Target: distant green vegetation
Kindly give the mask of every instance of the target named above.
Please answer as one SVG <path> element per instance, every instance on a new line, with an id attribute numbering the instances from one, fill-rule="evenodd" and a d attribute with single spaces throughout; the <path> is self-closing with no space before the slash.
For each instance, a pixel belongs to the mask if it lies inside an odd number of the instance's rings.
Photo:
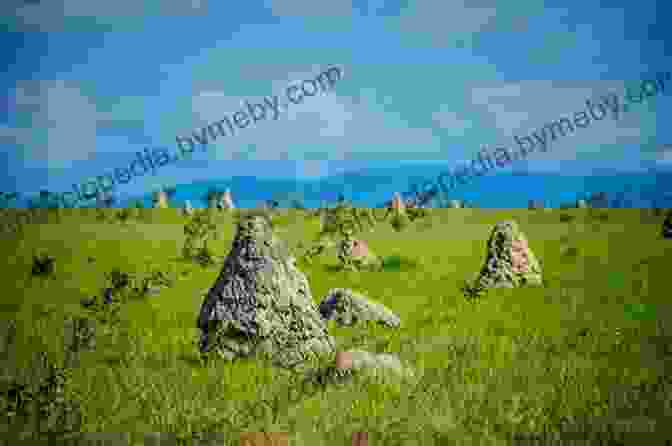
<path id="1" fill-rule="evenodd" d="M 144 432 L 162 432 L 184 444 L 236 445 L 240 431 L 290 432 L 295 445 L 349 445 L 352 432 L 368 431 L 371 445 L 595 444 L 626 432 L 621 444 L 661 445 L 671 437 L 672 315 L 668 280 L 672 263 L 672 240 L 660 239 L 663 218 L 634 209 L 570 209 L 548 212 L 521 210 L 433 209 L 398 232 L 389 224 L 379 224 L 374 231 L 359 234 L 384 261 L 384 271 L 359 273 L 335 270 L 336 254 L 331 251 L 300 268 L 307 274 L 316 304 L 332 287 L 353 288 L 386 305 L 401 317 L 402 327 L 396 330 L 373 325 L 356 328 L 329 327 L 341 346 L 396 354 L 418 370 L 419 384 L 400 388 L 361 379 L 326 390 L 291 407 L 281 402 L 296 378 L 291 373 L 252 361 L 202 363 L 196 347 L 196 317 L 205 291 L 214 283 L 234 235 L 236 212 L 214 214 L 220 237 L 207 239 L 217 264 L 205 267 L 182 258 L 187 218 L 174 209 L 140 210 L 142 215 L 116 218 L 112 208 L 103 222 L 94 210 L 66 210 L 39 224 L 26 224 L 18 234 L 4 232 L 0 241 L 4 282 L 1 301 L 2 363 L 0 421 L 0 444 L 16 445 L 21 431 L 43 430 L 65 439 L 65 403 L 49 404 L 47 396 L 59 393 L 48 382 L 64 381 L 63 400 L 67 401 L 76 432 L 108 432 L 109 444 L 144 445 Z M 497 221 L 516 218 L 543 267 L 547 287 L 493 290 L 477 302 L 466 300 L 459 287 L 481 268 L 490 231 Z M 114 269 L 128 273 L 139 283 L 158 270 L 173 284 L 153 293 L 126 299 L 116 304 L 113 316 L 81 306 L 80 300 L 99 293 Z M 301 244 L 317 239 L 320 220 L 299 209 L 273 216 L 275 231 L 297 253 Z M 80 348 L 77 368 L 65 350 L 67 317 L 96 320 L 96 348 Z M 34 255 L 52 255 L 54 280 L 31 280 Z M 251 413 L 252 402 L 278 400 L 276 407 Z M 17 386 L 24 382 L 23 396 L 43 403 L 19 405 Z M 48 363 L 63 373 L 49 372 Z"/>

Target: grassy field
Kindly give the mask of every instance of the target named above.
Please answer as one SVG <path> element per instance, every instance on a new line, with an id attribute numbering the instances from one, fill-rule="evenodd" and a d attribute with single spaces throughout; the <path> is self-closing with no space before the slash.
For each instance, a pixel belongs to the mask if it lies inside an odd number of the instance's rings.
<path id="1" fill-rule="evenodd" d="M 183 219 L 174 210 L 157 210 L 148 222 L 102 223 L 76 209 L 57 222 L 26 225 L 22 236 L 2 236 L 2 320 L 16 320 L 14 341 L 3 342 L 3 386 L 12 379 L 28 383 L 41 379 L 34 353 L 44 350 L 53 363 L 64 366 L 64 318 L 87 315 L 79 299 L 98 293 L 109 270 L 142 271 L 152 264 L 178 279 L 173 287 L 121 306 L 118 323 L 98 326 L 96 350 L 80 354 L 80 365 L 72 370 L 65 397 L 77 403 L 81 414 L 80 432 L 94 433 L 70 444 L 159 444 L 159 439 L 187 444 L 238 445 L 240 432 L 289 432 L 290 445 L 350 445 L 353 432 L 368 431 L 370 445 L 471 445 L 552 444 L 671 445 L 672 433 L 672 315 L 668 274 L 672 274 L 672 240 L 660 239 L 662 219 L 639 209 L 529 211 L 525 210 L 437 209 L 398 234 L 386 223 L 364 236 L 372 250 L 387 259 L 386 271 L 357 273 L 336 271 L 337 257 L 332 251 L 309 265 L 299 263 L 309 280 L 316 303 L 333 287 L 354 288 L 383 303 L 402 317 L 401 329 L 329 327 L 341 347 L 393 353 L 414 366 L 419 380 L 401 385 L 358 378 L 287 405 L 287 392 L 296 384 L 296 375 L 251 361 L 201 363 L 196 347 L 196 319 L 204 291 L 212 285 L 220 267 L 203 268 L 179 259 L 183 241 Z M 485 258 L 485 243 L 495 222 L 511 218 L 517 220 L 544 269 L 546 287 L 492 291 L 479 301 L 467 301 L 459 291 L 463 280 L 472 278 Z M 276 232 L 294 248 L 313 239 L 319 230 L 319 220 L 293 210 L 276 221 Z M 0 412 L 3 444 L 18 444 L 22 432 L 47 421 L 20 414 L 10 417 Z M 29 280 L 35 249 L 56 257 L 56 280 Z M 217 255 L 226 256 L 235 229 L 227 215 L 221 224 L 222 237 L 212 244 Z M 251 408 L 260 399 L 270 403 Z"/>

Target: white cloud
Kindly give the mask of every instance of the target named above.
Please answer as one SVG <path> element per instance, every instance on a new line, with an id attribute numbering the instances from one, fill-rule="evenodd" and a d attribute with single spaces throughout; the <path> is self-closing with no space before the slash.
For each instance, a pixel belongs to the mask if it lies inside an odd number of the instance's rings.
<path id="1" fill-rule="evenodd" d="M 340 96 L 337 82 L 332 91 L 308 98 L 300 105 L 290 104 L 276 121 L 265 119 L 242 130 L 236 136 L 219 138 L 214 145 L 215 158 L 223 160 L 244 157 L 251 145 L 257 149 L 248 155 L 255 159 L 320 159 L 320 152 L 324 153 L 322 159 L 337 160 L 394 155 L 405 158 L 410 148 L 415 158 L 446 158 L 445 147 L 431 129 L 431 120 L 426 127 L 411 127 L 405 116 L 390 98 L 381 96 L 375 89 L 360 88 L 358 97 Z M 513 147 L 513 135 L 526 135 L 550 122 L 586 109 L 586 99 L 598 100 L 610 93 L 621 94 L 625 85 L 619 81 L 573 83 L 545 81 L 522 81 L 518 83 L 504 82 L 467 86 L 472 93 L 471 99 L 459 113 L 442 104 L 430 117 L 433 121 L 457 138 L 476 128 L 496 130 L 483 138 L 478 145 L 492 146 L 497 144 Z M 647 108 L 642 104 L 639 112 L 634 108 L 616 121 L 610 115 L 554 142 L 554 147 L 546 153 L 534 153 L 535 159 L 572 160 L 584 155 L 597 154 L 606 146 L 639 143 Z M 197 127 L 213 123 L 240 110 L 242 101 L 262 103 L 264 98 L 229 97 L 225 91 L 209 89 L 193 97 L 192 106 Z M 313 66 L 311 70 L 292 73 L 272 83 L 272 92 L 283 97 L 286 87 L 301 80 L 315 77 L 323 68 Z M 478 124 L 465 120 L 464 116 L 479 116 Z M 472 149 L 465 157 L 476 155 Z"/>
<path id="2" fill-rule="evenodd" d="M 75 160 L 89 159 L 96 150 L 96 135 L 98 125 L 111 119 L 110 113 L 99 111 L 89 97 L 82 93 L 75 84 L 59 80 L 49 81 L 19 81 L 10 95 L 10 110 L 15 112 L 18 118 L 26 114 L 31 122 L 29 128 L 17 125 L 0 128 L 0 139 L 8 143 L 20 146 L 27 158 L 47 162 L 50 167 L 65 167 Z"/>
<path id="3" fill-rule="evenodd" d="M 399 18 L 399 25 L 402 32 L 430 35 L 436 43 L 443 44 L 459 39 L 468 40 L 471 35 L 485 30 L 486 26 L 494 21 L 498 13 L 494 0 L 490 1 L 456 0 L 448 2 L 443 0 L 420 0 L 416 2 L 411 2 L 409 7 L 402 11 Z"/>
<path id="4" fill-rule="evenodd" d="M 329 165 L 328 161 L 316 161 L 312 160 L 308 161 L 307 160 L 297 161 L 297 177 L 307 177 L 312 178 L 325 176 L 329 174 Z"/>
<path id="5" fill-rule="evenodd" d="M 387 155 L 395 146 L 405 148 L 410 146 L 419 148 L 415 155 L 422 156 L 441 149 L 430 128 L 411 128 L 401 115 L 389 111 L 392 107 L 383 106 L 381 99 L 377 97 L 374 90 L 363 90 L 359 99 L 338 95 L 338 81 L 331 91 L 306 98 L 301 105 L 290 104 L 276 121 L 266 119 L 243 129 L 234 137 L 227 136 L 218 138 L 214 145 L 215 158 L 223 160 L 235 158 L 238 151 L 245 151 L 251 145 L 256 146 L 255 159 L 316 159 L 321 151 L 325 160 L 344 160 L 351 159 L 356 150 L 366 147 L 369 155 L 382 154 Z M 210 90 L 198 93 L 192 100 L 192 108 L 197 127 L 211 124 L 241 109 L 241 104 L 244 99 L 257 103 L 263 102 L 263 98 L 227 97 L 226 92 Z M 286 87 L 300 80 L 313 78 L 324 69 L 316 69 L 298 73 L 292 73 L 285 78 L 273 81 L 273 93 L 280 96 L 280 103 L 288 103 L 284 96 Z"/>
<path id="6" fill-rule="evenodd" d="M 472 121 L 461 118 L 460 114 L 448 109 L 447 104 L 442 104 L 437 112 L 432 113 L 432 119 L 439 127 L 448 130 L 452 136 L 462 136 L 465 130 L 472 128 Z"/>
<path id="7" fill-rule="evenodd" d="M 21 145 L 26 144 L 31 140 L 35 132 L 35 130 L 31 128 L 13 127 L 5 125 L 0 125 L 0 142 L 8 144 L 17 144 Z"/>
<path id="8" fill-rule="evenodd" d="M 537 104 L 532 108 L 529 100 L 525 100 L 522 89 L 523 87 L 522 83 L 503 83 L 496 86 L 476 86 L 471 89 L 471 100 L 474 105 L 480 108 L 482 112 L 491 115 L 497 129 L 504 135 L 510 137 L 521 127 L 525 125 L 534 115 Z M 539 101 L 540 97 L 535 97 L 534 100 Z M 536 91 L 538 87 L 533 84 Z M 532 85 L 527 83 L 528 88 Z"/>
<path id="9" fill-rule="evenodd" d="M 656 161 L 660 165 L 672 167 L 672 144 L 668 145 L 664 145 L 661 149 L 657 156 Z"/>
<path id="10" fill-rule="evenodd" d="M 275 16 L 294 16 L 309 17 L 320 16 L 324 17 L 343 16 L 348 16 L 352 14 L 353 10 L 352 0 L 332 0 L 324 2 L 320 2 L 312 0 L 264 0 L 266 6 L 271 9 Z"/>
<path id="11" fill-rule="evenodd" d="M 134 0 L 53 0 L 31 3 L 24 0 L 4 0 L 0 7 L 0 17 L 11 19 L 11 25 L 20 28 L 37 29 L 41 31 L 62 31 L 69 28 L 76 23 L 72 19 L 90 18 L 89 24 L 96 26 L 113 24 L 118 27 L 129 23 L 128 19 L 138 20 L 148 16 L 177 16 L 201 14 L 207 14 L 208 0 L 145 0 L 141 2 Z"/>
<path id="12" fill-rule="evenodd" d="M 483 111 L 490 119 L 500 136 L 493 144 L 509 145 L 514 135 L 525 136 L 551 122 L 564 117 L 573 118 L 575 112 L 588 111 L 586 101 L 603 102 L 602 98 L 615 93 L 621 100 L 625 85 L 621 81 L 597 81 L 580 84 L 571 84 L 554 81 L 533 81 L 514 83 L 502 83 L 498 85 L 476 86 L 472 87 L 472 102 L 475 109 Z M 600 121 L 591 121 L 587 128 L 576 128 L 575 132 L 553 142 L 554 148 L 543 155 L 535 153 L 535 157 L 558 160 L 569 160 L 576 159 L 577 155 L 600 151 L 602 146 L 629 144 L 637 144 L 641 138 L 645 106 L 641 105 L 625 113 L 620 113 L 617 121 L 611 111 Z"/>
<path id="13" fill-rule="evenodd" d="M 424 35 L 441 44 L 459 39 L 464 40 L 470 40 L 470 35 L 484 30 L 488 25 L 493 23 L 499 13 L 501 15 L 502 8 L 497 9 L 496 0 L 455 0 L 448 2 L 444 0 L 418 0 L 409 3 L 407 7 L 401 9 L 398 16 L 388 16 L 389 21 L 397 26 L 400 32 L 416 35 Z M 331 0 L 327 2 L 319 2 L 312 0 L 265 0 L 266 5 L 271 9 L 276 16 L 308 17 L 336 17 L 351 16 L 354 12 L 352 0 Z M 379 0 L 368 3 L 368 15 L 374 16 L 382 9 L 383 1 Z M 524 19 L 518 15 L 508 13 L 505 22 L 523 25 Z"/>

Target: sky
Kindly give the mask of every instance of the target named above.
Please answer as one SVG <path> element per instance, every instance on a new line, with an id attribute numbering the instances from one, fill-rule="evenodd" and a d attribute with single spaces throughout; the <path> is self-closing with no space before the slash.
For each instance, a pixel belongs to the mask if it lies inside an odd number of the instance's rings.
<path id="1" fill-rule="evenodd" d="M 387 0 L 260 0 L 234 3 L 208 0 L 53 0 L 47 1 L 5 0 L 0 4 L 0 57 L 8 69 L 0 71 L 3 95 L 0 101 L 0 190 L 31 194 L 43 189 L 63 191 L 116 167 L 126 167 L 144 147 L 164 147 L 175 153 L 175 140 L 241 109 L 241 101 L 263 102 L 265 96 L 282 95 L 289 84 L 312 78 L 333 65 L 343 69 L 343 77 L 328 91 L 287 107 L 277 118 L 256 122 L 235 135 L 218 138 L 203 151 L 118 187 L 120 194 L 143 194 L 162 185 L 182 184 L 237 175 L 277 178 L 315 178 L 364 169 L 425 162 L 452 167 L 473 158 L 482 147 L 511 146 L 513 135 L 526 135 L 550 121 L 585 109 L 587 99 L 597 100 L 610 92 L 622 96 L 625 88 L 672 69 L 671 35 L 662 18 L 672 16 L 672 5 L 662 1 L 612 1 Z M 601 169 L 635 171 L 653 163 L 672 166 L 672 129 L 668 122 L 672 105 L 672 79 L 666 91 L 639 104 L 618 119 L 608 117 L 557 142 L 547 153 L 536 153 L 511 165 L 509 171 L 582 175 Z"/>

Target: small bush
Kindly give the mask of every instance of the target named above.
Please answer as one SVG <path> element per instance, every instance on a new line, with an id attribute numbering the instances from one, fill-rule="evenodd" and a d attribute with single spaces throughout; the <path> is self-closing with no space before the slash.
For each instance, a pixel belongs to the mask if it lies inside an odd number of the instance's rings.
<path id="1" fill-rule="evenodd" d="M 196 254 L 194 258 L 195 261 L 204 268 L 211 266 L 215 264 L 215 256 L 211 249 L 207 245 L 200 248 Z"/>
<path id="2" fill-rule="evenodd" d="M 572 246 L 567 248 L 563 250 L 563 256 L 568 257 L 577 257 L 578 255 L 578 249 L 575 247 Z"/>
<path id="3" fill-rule="evenodd" d="M 182 251 L 182 257 L 188 260 L 192 260 L 202 265 L 208 265 L 214 263 L 212 260 L 213 256 L 211 251 L 208 246 L 208 241 L 219 239 L 218 226 L 211 208 L 201 211 L 196 211 L 194 214 L 184 226 L 183 230 L 186 237 Z"/>
<path id="4" fill-rule="evenodd" d="M 411 221 L 415 221 L 417 219 L 426 218 L 429 214 L 426 208 L 410 208 L 408 210 L 407 208 L 407 213 Z"/>
<path id="5" fill-rule="evenodd" d="M 249 210 L 240 210 L 236 215 L 235 220 L 237 224 L 242 220 L 248 218 L 257 217 L 261 217 L 268 223 L 271 228 L 274 228 L 277 218 L 274 218 L 272 214 L 269 210 L 259 209 L 253 209 Z"/>
<path id="6" fill-rule="evenodd" d="M 96 211 L 96 218 L 95 216 L 96 221 L 102 222 L 106 222 L 107 220 L 107 214 L 106 210 L 101 208 L 97 208 Z"/>
<path id="7" fill-rule="evenodd" d="M 71 379 L 71 373 L 69 369 L 54 366 L 48 359 L 46 354 L 42 352 L 38 355 L 39 363 L 33 366 L 46 371 L 46 377 L 36 384 L 14 377 L 4 383 L 3 388 L 0 392 L 0 406 L 2 406 L 3 424 L 10 428 L 9 432 L 28 434 L 33 439 L 43 436 L 53 441 L 58 437 L 62 438 L 76 433 L 81 429 L 82 415 L 80 408 L 75 402 L 65 398 L 65 389 Z"/>
<path id="8" fill-rule="evenodd" d="M 113 290 L 118 292 L 130 286 L 132 282 L 133 278 L 132 274 L 124 272 L 117 268 L 114 268 L 110 273 L 106 275 L 106 278 L 109 282 Z"/>
<path id="9" fill-rule="evenodd" d="M 403 257 L 395 255 L 383 259 L 383 271 L 390 272 L 394 272 L 405 271 L 414 269 L 418 267 L 418 263 L 413 260 Z"/>
<path id="10" fill-rule="evenodd" d="M 484 297 L 487 293 L 487 289 L 483 287 L 479 286 L 473 281 L 463 280 L 460 290 L 465 297 L 468 301 L 475 301 L 480 299 Z"/>
<path id="11" fill-rule="evenodd" d="M 31 270 L 31 277 L 54 277 L 55 267 L 55 258 L 45 254 L 43 255 L 33 256 L 33 262 Z"/>
<path id="12" fill-rule="evenodd" d="M 126 223 L 132 216 L 132 214 L 131 209 L 124 208 L 116 212 L 115 216 L 116 220 L 120 223 Z"/>
<path id="13" fill-rule="evenodd" d="M 397 214 L 392 217 L 390 223 L 392 227 L 393 227 L 395 231 L 400 232 L 405 229 L 408 225 L 409 221 L 408 217 L 403 215 L 404 214 Z"/>
<path id="14" fill-rule="evenodd" d="M 575 219 L 575 217 L 569 214 L 565 213 L 564 213 L 559 216 L 561 222 L 569 222 Z"/>

